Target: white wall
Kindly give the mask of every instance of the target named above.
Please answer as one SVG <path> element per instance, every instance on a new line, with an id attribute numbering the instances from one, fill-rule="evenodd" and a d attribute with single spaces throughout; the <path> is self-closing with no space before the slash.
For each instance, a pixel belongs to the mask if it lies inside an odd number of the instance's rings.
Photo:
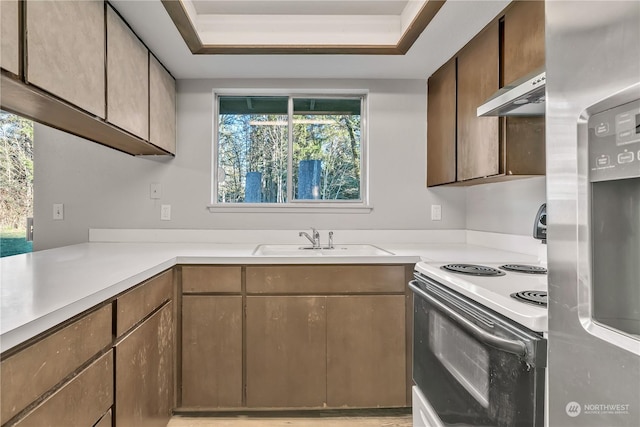
<path id="1" fill-rule="evenodd" d="M 470 190 L 462 188 L 446 188 L 426 189 L 426 85 L 424 80 L 290 80 L 183 80 L 178 82 L 178 151 L 175 158 L 135 158 L 41 125 L 36 125 L 34 134 L 35 182 L 34 218 L 35 236 L 34 248 L 38 250 L 87 241 L 88 228 L 173 228 L 196 229 L 304 229 L 311 226 L 327 229 L 458 229 L 466 227 L 466 206 Z M 209 213 L 205 206 L 210 203 L 211 185 L 212 93 L 213 88 L 355 89 L 367 89 L 369 93 L 369 145 L 370 201 L 374 209 L 370 214 L 281 214 L 257 213 Z M 65 203 L 65 220 L 52 221 L 52 203 Z M 443 221 L 434 222 L 430 220 L 430 204 L 442 204 Z M 160 204 L 172 204 L 172 221 L 160 221 Z M 149 198 L 150 183 L 161 183 L 162 199 L 153 201 Z"/>
<path id="2" fill-rule="evenodd" d="M 467 229 L 473 230 L 504 233 L 509 234 L 532 235 L 535 216 L 541 204 L 546 201 L 546 190 L 545 177 L 536 177 L 511 181 L 473 186 L 467 188 L 466 207 L 467 205 L 466 219 Z"/>

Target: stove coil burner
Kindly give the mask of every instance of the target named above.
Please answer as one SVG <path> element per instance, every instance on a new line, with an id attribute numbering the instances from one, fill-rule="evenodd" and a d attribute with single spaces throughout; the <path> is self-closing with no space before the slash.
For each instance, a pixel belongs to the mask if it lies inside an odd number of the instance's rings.
<path id="1" fill-rule="evenodd" d="M 478 276 L 501 276 L 505 275 L 505 273 L 497 269 L 490 267 L 480 265 L 466 264 L 450 264 L 440 267 L 443 269 L 451 272 L 464 274 Z"/>
<path id="2" fill-rule="evenodd" d="M 530 265 L 514 264 L 508 264 L 498 267 L 506 271 L 523 273 L 532 274 L 547 274 L 547 269 L 543 267 Z"/>
<path id="3" fill-rule="evenodd" d="M 539 306 L 546 307 L 547 305 L 548 295 L 546 291 L 540 291 L 528 290 L 511 294 L 511 298 L 512 297 L 519 301 Z"/>

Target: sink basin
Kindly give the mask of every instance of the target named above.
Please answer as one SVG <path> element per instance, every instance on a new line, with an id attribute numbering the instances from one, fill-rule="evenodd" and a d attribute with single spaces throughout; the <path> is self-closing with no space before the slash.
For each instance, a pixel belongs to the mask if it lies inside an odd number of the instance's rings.
<path id="1" fill-rule="evenodd" d="M 355 244 L 335 245 L 333 249 L 315 249 L 305 246 L 290 244 L 262 244 L 257 246 L 252 255 L 257 256 L 308 257 L 314 257 L 318 256 L 327 257 L 348 257 L 371 256 L 389 256 L 394 255 L 393 253 L 372 245 L 366 244 Z"/>

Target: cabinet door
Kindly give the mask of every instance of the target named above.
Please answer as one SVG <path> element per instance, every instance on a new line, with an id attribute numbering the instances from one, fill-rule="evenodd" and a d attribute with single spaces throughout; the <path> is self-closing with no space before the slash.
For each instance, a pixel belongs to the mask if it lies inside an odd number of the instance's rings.
<path id="1" fill-rule="evenodd" d="M 378 295 L 376 296 L 336 296 L 327 298 L 327 406 L 332 407 L 403 407 L 407 405 L 406 372 L 405 295 Z"/>
<path id="2" fill-rule="evenodd" d="M 458 55 L 458 90 L 457 147 L 458 153 L 457 180 L 461 181 L 499 174 L 500 146 L 498 117 L 477 117 L 477 107 L 481 104 L 499 88 L 499 33 L 498 22 L 487 27 L 469 43 L 465 47 Z"/>
<path id="3" fill-rule="evenodd" d="M 28 82 L 41 88 L 92 114 L 101 118 L 105 118 L 105 31 L 104 2 L 72 0 L 68 1 L 49 1 L 29 0 L 26 4 L 27 38 L 27 67 L 26 78 Z"/>
<path id="4" fill-rule="evenodd" d="M 7 358 L 4 358 L 0 364 L 0 424 L 3 424 L 44 394 L 110 344 L 112 340 L 112 305 L 107 305 L 84 316 L 78 320 Z"/>
<path id="5" fill-rule="evenodd" d="M 169 302 L 127 335 L 115 346 L 116 365 L 115 386 L 116 394 L 115 425 L 122 426 L 153 427 L 165 427 L 169 421 L 173 407 L 174 355 L 173 302 Z"/>
<path id="6" fill-rule="evenodd" d="M 242 407 L 242 296 L 218 296 L 184 295 L 182 302 L 182 406 L 214 408 L 223 407 Z"/>
<path id="7" fill-rule="evenodd" d="M 506 11 L 504 19 L 503 66 L 503 83 L 507 84 L 545 66 L 545 30 L 544 1 L 515 1 Z M 545 117 L 506 117 L 505 137 L 507 148 L 505 173 L 509 176 L 513 171 L 521 175 L 544 175 L 546 170 L 545 163 Z"/>
<path id="8" fill-rule="evenodd" d="M 429 78 L 428 83 L 427 135 L 427 186 L 432 186 L 456 182 L 456 58 L 452 58 Z"/>
<path id="9" fill-rule="evenodd" d="M 148 140 L 149 134 L 149 55 L 147 49 L 111 7 L 107 7 L 107 121 L 143 139 Z"/>
<path id="10" fill-rule="evenodd" d="M 19 4 L 18 0 L 1 0 L 0 5 L 0 66 L 4 69 L 16 75 L 20 74 L 20 44 L 19 21 Z"/>
<path id="11" fill-rule="evenodd" d="M 284 408 L 309 407 L 324 407 L 326 400 L 326 297 L 304 296 L 290 296 L 268 297 L 247 297 L 246 318 L 246 367 L 247 407 Z"/>
<path id="12" fill-rule="evenodd" d="M 95 425 L 113 405 L 113 353 L 111 350 L 94 362 L 55 392 L 14 425 L 21 427 L 69 426 L 90 427 Z"/>
<path id="13" fill-rule="evenodd" d="M 149 95 L 150 105 L 150 136 L 149 141 L 155 145 L 171 153 L 175 153 L 176 145 L 176 105 L 175 82 L 173 78 L 158 61 L 156 58 L 151 55 L 149 65 L 149 77 L 150 91 Z"/>
<path id="14" fill-rule="evenodd" d="M 503 83 L 508 84 L 545 65 L 545 6 L 544 1 L 514 1 L 505 13 L 504 22 L 503 63 Z"/>

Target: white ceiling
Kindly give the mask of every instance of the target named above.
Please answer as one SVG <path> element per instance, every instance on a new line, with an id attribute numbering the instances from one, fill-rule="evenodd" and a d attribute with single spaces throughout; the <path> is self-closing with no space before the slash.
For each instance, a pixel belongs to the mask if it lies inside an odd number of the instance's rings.
<path id="1" fill-rule="evenodd" d="M 272 14 L 295 15 L 400 15 L 409 0 L 246 0 L 242 1 L 234 0 L 192 0 L 194 7 L 198 14 L 252 14 L 267 15 Z"/>
<path id="2" fill-rule="evenodd" d="M 111 4 L 119 11 L 132 28 L 177 79 L 210 78 L 321 78 L 366 79 L 390 78 L 405 79 L 425 79 L 462 47 L 503 9 L 509 4 L 511 0 L 448 0 L 434 18 L 406 55 L 383 56 L 379 55 L 192 55 L 159 0 L 110 0 Z M 213 3 L 247 3 L 241 0 Z M 257 2 L 264 4 L 267 0 Z"/>
<path id="3" fill-rule="evenodd" d="M 341 2 L 330 0 L 297 0 L 293 1 L 271 0 L 236 0 L 232 2 L 213 0 L 181 0 L 183 7 L 202 44 L 206 46 L 289 46 L 293 45 L 318 46 L 356 46 L 390 46 L 395 47 L 424 4 L 426 0 L 345 0 Z"/>

